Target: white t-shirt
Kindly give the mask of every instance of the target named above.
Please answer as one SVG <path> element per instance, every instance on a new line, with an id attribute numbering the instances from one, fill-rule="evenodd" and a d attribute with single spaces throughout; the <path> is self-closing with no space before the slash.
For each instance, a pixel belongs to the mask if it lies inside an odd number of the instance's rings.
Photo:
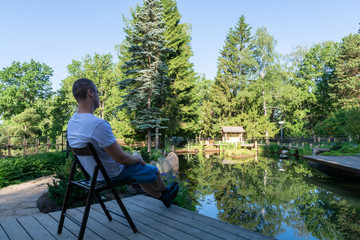
<path id="1" fill-rule="evenodd" d="M 103 165 L 107 172 L 110 178 L 114 177 L 119 175 L 123 168 L 123 165 L 116 162 L 106 153 L 103 149 L 113 144 L 116 140 L 113 134 L 110 124 L 106 121 L 97 117 L 92 114 L 88 113 L 75 113 L 71 118 L 68 123 L 67 132 L 67 138 L 70 146 L 74 148 L 81 148 L 86 147 L 88 142 L 91 142 L 95 148 L 101 160 Z M 78 156 L 81 163 L 84 167 L 87 172 L 92 176 L 96 163 L 92 156 Z M 100 171 L 96 180 L 99 181 L 104 180 L 104 178 Z"/>

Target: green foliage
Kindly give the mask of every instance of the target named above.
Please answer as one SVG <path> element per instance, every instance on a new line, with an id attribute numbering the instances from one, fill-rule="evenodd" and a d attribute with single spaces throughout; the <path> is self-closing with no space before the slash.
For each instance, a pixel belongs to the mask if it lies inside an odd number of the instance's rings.
<path id="1" fill-rule="evenodd" d="M 360 145 L 353 142 L 346 142 L 342 144 L 335 144 L 335 145 L 331 147 L 329 152 L 325 152 L 320 155 L 329 156 L 340 156 L 345 155 L 343 156 L 357 155 L 357 153 L 360 153 Z"/>
<path id="2" fill-rule="evenodd" d="M 238 149 L 225 149 L 225 155 L 232 156 L 249 155 L 254 155 L 254 151 L 248 149 L 240 148 Z"/>
<path id="3" fill-rule="evenodd" d="M 350 34 L 342 39 L 340 46 L 335 68 L 335 71 L 337 79 L 333 84 L 329 84 L 332 90 L 330 95 L 332 99 L 336 104 L 338 108 L 349 108 L 356 106 L 358 107 L 360 103 L 360 89 L 359 85 L 360 79 L 360 34 Z"/>
<path id="4" fill-rule="evenodd" d="M 302 147 L 300 147 L 297 149 L 298 151 L 299 156 L 310 155 L 312 155 L 312 151 L 313 151 L 310 147 L 310 146 L 306 144 Z"/>
<path id="5" fill-rule="evenodd" d="M 150 159 L 150 161 L 156 161 L 160 158 L 163 158 L 164 157 L 161 150 L 158 150 L 152 149 Z"/>
<path id="6" fill-rule="evenodd" d="M 48 100 L 52 96 L 50 77 L 53 74 L 53 70 L 45 64 L 42 64 L 31 59 L 29 64 L 26 62 L 22 63 L 14 61 L 10 67 L 5 67 L 0 73 L 0 111 L 3 119 L 7 120 L 14 116 L 23 112 L 26 108 L 33 107 L 37 100 Z"/>
<path id="7" fill-rule="evenodd" d="M 119 84 L 120 90 L 125 90 L 124 101 L 121 107 L 126 108 L 132 119 L 132 123 L 140 130 L 147 130 L 148 140 L 148 152 L 151 148 L 151 130 L 166 128 L 163 123 L 168 120 L 163 117 L 163 108 L 168 94 L 171 81 L 167 74 L 168 70 L 166 63 L 166 56 L 171 53 L 171 50 L 165 46 L 165 40 L 164 33 L 166 29 L 163 17 L 163 9 L 159 0 L 144 0 L 143 5 L 136 10 L 133 15 L 133 20 L 129 22 L 131 30 L 129 29 L 125 31 L 127 35 L 126 38 L 128 49 L 129 57 L 122 67 L 124 78 Z M 157 132 L 156 137 L 159 136 Z"/>
<path id="8" fill-rule="evenodd" d="M 62 166 L 56 173 L 52 184 L 48 184 L 49 197 L 56 202 L 56 206 L 62 206 L 66 191 L 67 184 L 68 182 L 71 169 L 72 159 L 68 158 Z M 69 197 L 69 205 L 72 205 L 73 207 L 82 206 L 86 204 L 86 198 L 85 189 L 73 186 L 71 190 L 71 193 Z M 84 175 L 78 170 L 77 170 L 74 176 L 74 180 L 79 180 L 84 179 Z"/>
<path id="9" fill-rule="evenodd" d="M 147 147 L 143 147 L 142 149 L 141 147 L 140 154 L 145 162 L 148 163 L 150 162 L 150 155 L 148 151 L 147 152 Z"/>
<path id="10" fill-rule="evenodd" d="M 131 147 L 127 146 L 121 146 L 122 150 L 130 154 L 132 154 L 133 151 Z"/>
<path id="11" fill-rule="evenodd" d="M 16 184 L 37 178 L 39 177 L 46 176 L 53 174 L 65 163 L 65 154 L 60 152 L 56 152 L 50 153 L 39 154 L 21 157 L 13 157 L 2 159 L 0 159 L 0 187 L 4 187 L 12 184 Z"/>
<path id="12" fill-rule="evenodd" d="M 196 100 L 198 92 L 195 91 L 195 84 L 197 79 L 193 67 L 193 63 L 190 62 L 190 58 L 193 54 L 190 43 L 191 39 L 191 28 L 189 24 L 185 23 L 181 23 L 181 15 L 178 10 L 177 5 L 175 0 L 161 0 L 164 11 L 164 19 L 166 29 L 164 33 L 165 41 L 165 47 L 173 50 L 166 57 L 166 61 L 168 68 L 168 77 L 173 80 L 169 87 L 169 94 L 166 101 L 165 117 L 170 120 L 167 123 L 168 129 L 166 131 L 170 136 L 176 134 L 183 136 L 190 135 L 199 130 L 197 124 L 198 116 Z"/>

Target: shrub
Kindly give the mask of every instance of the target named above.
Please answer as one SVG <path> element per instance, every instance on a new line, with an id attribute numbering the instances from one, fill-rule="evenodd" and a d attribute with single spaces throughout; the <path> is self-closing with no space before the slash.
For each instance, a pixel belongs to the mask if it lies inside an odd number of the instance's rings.
<path id="1" fill-rule="evenodd" d="M 52 184 L 48 184 L 49 197 L 56 202 L 57 206 L 62 206 L 63 201 L 65 196 L 67 183 L 69 178 L 69 176 L 71 169 L 72 159 L 68 158 L 62 168 L 57 171 L 54 179 Z M 75 206 L 73 207 L 81 206 L 85 205 L 86 200 L 85 191 L 84 189 L 74 186 L 71 188 L 71 193 L 69 197 L 69 204 Z M 74 180 L 79 180 L 84 178 L 84 175 L 78 170 L 74 176 Z"/>
<path id="2" fill-rule="evenodd" d="M 65 153 L 59 152 L 53 152 L 51 153 L 47 153 L 32 155 L 21 157 L 12 157 L 0 160 L 0 188 L 13 184 L 16 184 L 34 179 L 39 177 L 46 176 L 53 174 L 64 165 L 66 157 Z"/>
<path id="3" fill-rule="evenodd" d="M 131 147 L 127 146 L 121 146 L 121 147 L 123 151 L 131 154 L 133 151 Z"/>

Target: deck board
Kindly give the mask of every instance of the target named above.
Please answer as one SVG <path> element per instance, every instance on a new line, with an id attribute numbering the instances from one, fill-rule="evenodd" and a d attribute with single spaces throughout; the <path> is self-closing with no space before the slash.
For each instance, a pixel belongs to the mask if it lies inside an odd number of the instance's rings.
<path id="1" fill-rule="evenodd" d="M 31 216 L 25 216 L 27 217 L 22 217 L 18 219 L 18 221 L 26 231 L 33 239 L 44 240 L 55 240 L 55 239 L 47 229 L 45 228 L 37 221 Z"/>
<path id="2" fill-rule="evenodd" d="M 14 239 L 31 240 L 31 238 L 25 230 L 16 219 L 8 219 L 10 220 L 5 220 L 0 223 L 9 238 L 10 239 Z"/>
<path id="3" fill-rule="evenodd" d="M 199 221 L 186 217 L 180 215 L 170 214 L 165 207 L 161 206 L 156 206 L 153 204 L 151 204 L 143 198 L 138 198 L 139 201 L 133 202 L 135 203 L 131 203 L 135 205 L 140 209 L 144 208 L 143 209 L 151 212 L 154 214 L 158 214 L 166 218 L 179 223 L 177 226 L 178 227 L 197 237 L 202 237 L 208 239 L 239 239 L 239 236 L 235 235 L 219 229 L 215 231 L 212 227 Z M 124 203 L 130 203 L 130 200 L 124 199 Z"/>
<path id="4" fill-rule="evenodd" d="M 360 156 L 358 155 L 356 156 L 302 156 L 306 159 L 326 165 L 354 173 L 359 174 L 360 174 Z"/>
<path id="5" fill-rule="evenodd" d="M 249 230 L 236 226 L 214 219 L 179 207 L 174 206 L 166 210 L 174 214 L 190 218 L 211 226 L 212 231 L 222 230 L 238 236 L 238 239 L 250 239 L 248 240 L 257 239 L 273 239 L 267 236 L 257 233 L 253 232 Z M 131 198 L 135 200 L 145 201 L 152 205 L 162 207 L 163 205 L 161 202 L 153 198 L 147 197 L 143 195 L 138 195 Z"/>
<path id="6" fill-rule="evenodd" d="M 0 239 L 3 240 L 9 240 L 9 239 L 6 234 L 1 225 L 0 226 Z"/>
<path id="7" fill-rule="evenodd" d="M 137 239 L 138 235 L 142 235 L 146 236 L 150 239 L 156 239 L 163 240 L 172 239 L 167 235 L 163 234 L 160 232 L 138 221 L 133 217 L 135 216 L 131 216 L 133 221 L 137 228 L 139 232 L 141 234 L 133 234 L 133 233 L 130 227 L 128 227 L 128 224 L 126 219 L 112 214 L 113 220 L 108 223 L 113 223 L 116 228 L 119 224 L 117 223 L 121 223 L 122 226 L 127 226 L 127 237 L 130 239 Z M 100 206 L 100 205 L 97 204 L 92 206 L 92 210 L 100 214 L 108 221 L 103 211 Z M 118 206 L 116 207 L 118 208 L 111 208 L 114 210 L 119 212 L 120 210 Z M 90 215 L 92 216 L 93 211 Z"/>
<path id="8" fill-rule="evenodd" d="M 130 240 L 170 239 L 273 239 L 272 238 L 229 224 L 199 214 L 176 206 L 166 208 L 160 201 L 153 198 L 142 195 L 138 195 L 133 197 L 122 199 L 139 232 L 134 234 L 127 221 L 123 218 L 112 214 L 113 220 L 109 221 L 105 215 L 99 204 L 92 205 L 85 233 L 84 239 L 132 239 Z M 38 214 L 17 219 L 7 220 L 0 222 L 0 239 L 8 240 L 27 239 L 77 239 L 81 227 L 66 218 L 62 234 L 57 234 L 58 223 L 60 216 L 60 211 L 47 214 Z M 68 213 L 76 219 L 81 221 L 83 215 L 84 207 L 69 209 Z M 105 202 L 108 208 L 121 212 L 115 201 Z"/>

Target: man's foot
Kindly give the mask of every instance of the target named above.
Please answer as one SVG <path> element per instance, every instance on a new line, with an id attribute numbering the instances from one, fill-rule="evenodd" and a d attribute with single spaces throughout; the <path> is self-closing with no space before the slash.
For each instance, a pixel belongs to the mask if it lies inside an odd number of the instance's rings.
<path id="1" fill-rule="evenodd" d="M 179 186 L 177 182 L 173 182 L 167 186 L 165 191 L 160 199 L 164 204 L 167 208 L 169 208 L 173 202 L 176 197 L 179 190 Z"/>

